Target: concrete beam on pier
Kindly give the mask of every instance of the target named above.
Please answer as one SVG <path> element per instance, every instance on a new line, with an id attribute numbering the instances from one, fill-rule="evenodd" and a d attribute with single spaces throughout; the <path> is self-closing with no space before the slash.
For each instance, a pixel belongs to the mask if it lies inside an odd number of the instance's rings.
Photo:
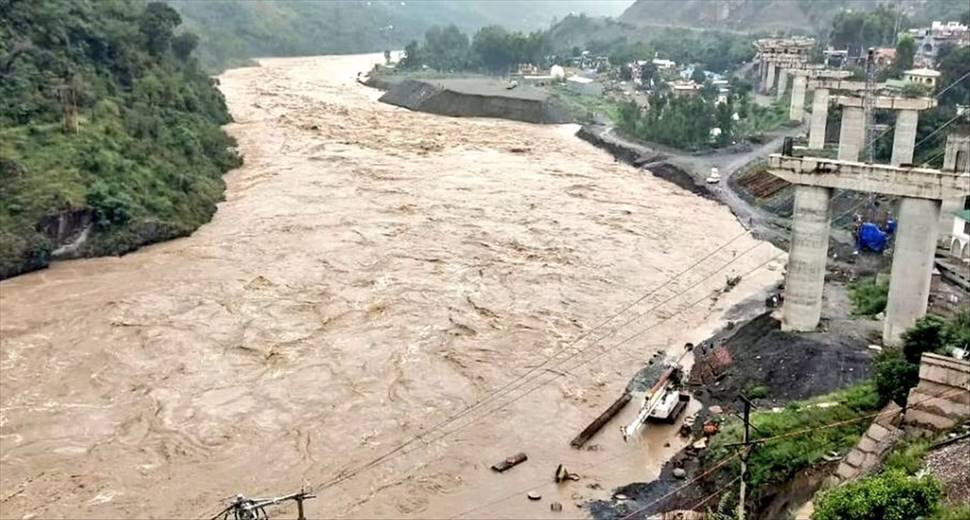
<path id="1" fill-rule="evenodd" d="M 928 97 L 912 98 L 893 96 L 875 96 L 873 107 L 877 109 L 900 110 L 926 110 L 937 106 L 937 99 Z M 834 97 L 835 102 L 845 107 L 864 108 L 864 102 L 863 97 L 838 95 Z"/>
<path id="2" fill-rule="evenodd" d="M 866 89 L 866 83 L 863 81 L 858 81 L 841 79 L 825 78 L 818 78 L 809 80 L 809 88 L 822 88 L 832 90 L 836 90 L 854 92 L 864 92 Z M 874 84 L 877 91 L 885 88 L 885 84 Z"/>
<path id="3" fill-rule="evenodd" d="M 806 76 L 810 81 L 823 80 L 843 80 L 851 76 L 851 72 L 845 70 L 829 69 L 823 64 L 794 64 L 790 66 L 786 66 L 794 74 Z"/>
<path id="4" fill-rule="evenodd" d="M 769 158 L 768 172 L 793 184 L 830 188 L 834 188 L 904 197 L 939 200 L 970 195 L 970 174 L 942 171 L 933 169 L 865 163 L 813 157 L 791 157 L 773 153 Z"/>

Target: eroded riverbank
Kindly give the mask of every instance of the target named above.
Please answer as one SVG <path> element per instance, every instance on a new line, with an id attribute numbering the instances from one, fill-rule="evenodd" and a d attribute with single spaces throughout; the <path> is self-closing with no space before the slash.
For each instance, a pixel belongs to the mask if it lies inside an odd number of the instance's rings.
<path id="1" fill-rule="evenodd" d="M 304 483 L 319 484 L 367 463 L 477 402 L 555 354 L 564 352 L 513 390 L 475 412 L 413 443 L 387 461 L 321 492 L 309 511 L 351 517 L 548 517 L 550 498 L 566 503 L 565 518 L 585 515 L 572 504 L 606 494 L 595 489 L 647 478 L 680 446 L 655 442 L 623 443 L 618 432 L 605 430 L 594 441 L 596 451 L 572 451 L 568 440 L 607 405 L 654 352 L 704 339 L 721 326 L 726 308 L 778 282 L 781 258 L 746 276 L 732 292 L 720 296 L 726 276 L 748 272 L 779 254 L 776 248 L 747 236 L 726 208 L 624 164 L 570 134 L 575 128 L 427 115 L 376 103 L 379 92 L 357 84 L 354 76 L 381 59 L 380 55 L 264 60 L 261 67 L 230 70 L 219 79 L 236 122 L 230 128 L 247 163 L 227 176 L 228 193 L 213 221 L 188 238 L 153 246 L 124 257 L 72 261 L 0 283 L 0 517 L 201 517 L 237 491 L 257 496 L 292 491 Z M 546 489 L 541 503 L 527 502 L 520 490 L 545 486 L 559 462 L 584 476 L 581 482 Z M 574 343 L 584 332 L 713 251 L 710 257 L 584 340 Z M 487 466 L 516 451 L 526 451 L 531 460 L 501 476 Z"/>

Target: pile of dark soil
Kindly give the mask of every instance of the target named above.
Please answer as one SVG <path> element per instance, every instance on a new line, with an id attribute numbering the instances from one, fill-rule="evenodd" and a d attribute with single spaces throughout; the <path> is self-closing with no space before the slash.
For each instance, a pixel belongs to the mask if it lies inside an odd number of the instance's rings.
<path id="1" fill-rule="evenodd" d="M 524 86 L 509 90 L 504 83 L 481 79 L 424 81 L 408 79 L 395 84 L 381 97 L 380 101 L 412 110 L 457 117 L 490 117 L 535 123 L 555 124 L 572 122 L 567 110 L 544 92 Z"/>
<path id="2" fill-rule="evenodd" d="M 867 338 L 826 332 L 802 333 L 782 332 L 778 321 L 769 314 L 764 314 L 707 344 L 718 345 L 726 349 L 731 364 L 712 381 L 709 376 L 702 375 L 705 364 L 714 361 L 715 348 L 699 347 L 695 369 L 692 373 L 691 382 L 700 398 L 707 403 L 728 406 L 741 394 L 753 394 L 754 402 L 772 406 L 827 393 L 869 379 L 874 351 L 869 349 Z"/>

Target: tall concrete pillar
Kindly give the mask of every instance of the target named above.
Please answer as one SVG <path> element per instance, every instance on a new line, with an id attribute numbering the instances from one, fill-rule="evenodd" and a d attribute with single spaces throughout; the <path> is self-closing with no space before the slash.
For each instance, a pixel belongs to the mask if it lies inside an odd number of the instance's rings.
<path id="1" fill-rule="evenodd" d="M 824 149 L 827 124 L 828 109 L 829 99 L 829 89 L 814 89 L 813 102 L 808 145 L 808 149 Z"/>
<path id="2" fill-rule="evenodd" d="M 912 164 L 914 157 L 915 142 L 918 123 L 918 112 L 915 110 L 899 110 L 897 114 L 894 136 L 891 164 L 897 166 L 904 164 Z"/>
<path id="3" fill-rule="evenodd" d="M 795 186 L 794 210 L 792 218 L 792 233 L 788 263 L 782 325 L 783 330 L 810 331 L 817 327 L 821 316 L 822 294 L 826 268 L 828 241 L 831 215 L 830 202 L 832 189 L 828 188 L 800 185 Z"/>
<path id="4" fill-rule="evenodd" d="M 883 335 L 883 340 L 886 345 L 899 345 L 901 334 L 926 313 L 935 253 L 941 201 L 937 200 L 909 198 L 903 198 L 899 203 L 898 223 L 893 254 L 893 260 L 890 277 L 890 284 Z"/>
<path id="5" fill-rule="evenodd" d="M 780 67 L 778 78 L 778 86 L 776 95 L 776 99 L 779 100 L 783 98 L 787 88 L 788 81 L 790 74 L 786 69 Z"/>
<path id="6" fill-rule="evenodd" d="M 858 161 L 860 152 L 864 142 L 864 113 L 862 108 L 858 107 L 843 106 L 840 133 L 838 155 L 838 160 L 851 161 Z"/>
<path id="7" fill-rule="evenodd" d="M 796 75 L 793 79 L 789 119 L 795 121 L 802 121 L 804 114 L 805 95 L 807 82 L 807 77 L 802 75 Z"/>

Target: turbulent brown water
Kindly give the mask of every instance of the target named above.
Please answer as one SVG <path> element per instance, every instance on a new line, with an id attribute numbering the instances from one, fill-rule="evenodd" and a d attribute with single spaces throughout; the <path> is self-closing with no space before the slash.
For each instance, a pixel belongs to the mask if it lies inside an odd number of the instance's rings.
<path id="1" fill-rule="evenodd" d="M 778 252 L 745 235 L 622 316 L 613 325 L 650 310 L 598 344 L 592 340 L 614 329 L 608 326 L 572 346 L 591 327 L 743 231 L 727 209 L 620 163 L 570 134 L 573 128 L 439 117 L 377 104 L 380 93 L 357 84 L 353 77 L 380 57 L 346 56 L 264 61 L 260 67 L 231 70 L 220 77 L 246 164 L 227 176 L 228 192 L 213 221 L 188 238 L 149 247 L 128 256 L 67 262 L 0 283 L 0 517 L 198 518 L 215 512 L 225 496 L 278 494 L 316 485 L 321 497 L 307 505 L 311 517 L 548 517 L 551 499 L 565 503 L 561 518 L 585 516 L 575 503 L 604 496 L 611 485 L 651 478 L 679 445 L 668 427 L 651 428 L 639 441 L 623 444 L 617 426 L 635 415 L 634 405 L 592 441 L 596 450 L 572 451 L 567 441 L 607 405 L 654 352 L 666 349 L 678 356 L 683 342 L 700 340 L 722 324 L 724 310 L 778 280 L 778 265 L 760 269 L 727 294 L 717 295 L 729 274 L 747 272 Z M 527 378 L 529 383 L 438 431 L 432 428 L 562 350 L 566 352 Z M 428 431 L 393 457 L 331 487 L 318 486 Z M 487 466 L 517 451 L 528 452 L 529 461 L 500 476 Z M 558 487 L 550 482 L 558 462 L 584 478 Z M 525 500 L 531 488 L 545 495 L 540 503 Z"/>

